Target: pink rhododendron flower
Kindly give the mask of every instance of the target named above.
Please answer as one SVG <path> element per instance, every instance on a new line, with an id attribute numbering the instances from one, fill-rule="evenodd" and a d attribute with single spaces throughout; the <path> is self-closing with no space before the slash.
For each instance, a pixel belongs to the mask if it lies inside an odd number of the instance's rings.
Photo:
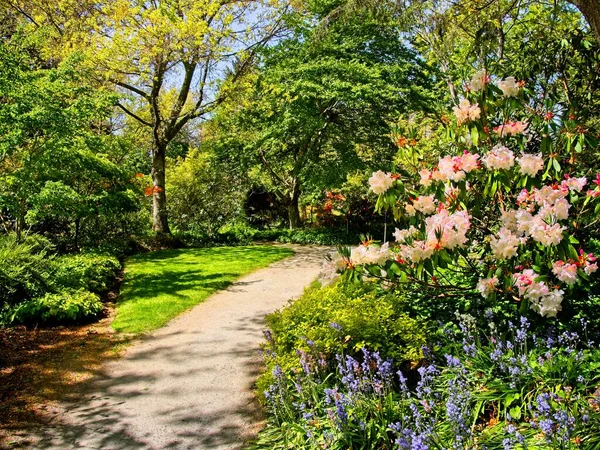
<path id="1" fill-rule="evenodd" d="M 541 206 L 546 205 L 554 205 L 558 200 L 567 196 L 568 192 L 568 188 L 562 186 L 558 186 L 544 186 L 540 189 L 534 189 L 533 193 L 536 203 Z"/>
<path id="2" fill-rule="evenodd" d="M 524 153 L 522 156 L 517 159 L 520 167 L 520 172 L 525 175 L 531 176 L 535 176 L 539 171 L 543 169 L 544 165 L 541 153 L 539 153 L 536 155 Z"/>
<path id="3" fill-rule="evenodd" d="M 495 133 L 502 137 L 509 136 L 515 136 L 524 133 L 528 126 L 528 123 L 525 121 L 515 121 L 513 122 L 507 122 L 502 125 L 494 127 L 493 129 Z"/>
<path id="4" fill-rule="evenodd" d="M 372 191 L 376 194 L 382 194 L 386 192 L 392 185 L 394 180 L 391 174 L 380 170 L 373 173 L 369 179 L 369 183 Z"/>
<path id="5" fill-rule="evenodd" d="M 485 279 L 480 279 L 477 285 L 477 289 L 484 298 L 489 297 L 495 290 L 499 280 L 498 280 L 497 276 L 493 276 L 493 277 Z"/>
<path id="6" fill-rule="evenodd" d="M 470 227 L 470 219 L 469 214 L 465 211 L 460 211 L 450 214 L 447 209 L 443 209 L 433 216 L 428 217 L 425 221 L 426 223 L 426 229 L 427 243 L 431 244 L 437 249 L 447 248 L 452 249 L 458 246 L 463 246 L 467 241 L 466 234 Z"/>
<path id="7" fill-rule="evenodd" d="M 515 97 L 518 95 L 520 88 L 519 84 L 513 76 L 511 76 L 506 78 L 498 83 L 498 87 L 503 93 L 504 97 Z"/>
<path id="8" fill-rule="evenodd" d="M 514 164 L 514 153 L 506 147 L 499 144 L 490 150 L 487 154 L 482 157 L 482 162 L 489 170 L 510 169 Z"/>
<path id="9" fill-rule="evenodd" d="M 584 187 L 587 183 L 586 177 L 582 177 L 578 178 L 574 177 L 569 177 L 567 174 L 565 177 L 566 179 L 562 181 L 561 186 L 575 192 L 580 192 Z"/>
<path id="10" fill-rule="evenodd" d="M 576 264 L 565 263 L 564 261 L 560 260 L 553 263 L 552 271 L 555 276 L 561 281 L 569 285 L 572 285 L 576 283 L 578 279 L 577 276 L 577 272 L 578 268 Z"/>
<path id="11" fill-rule="evenodd" d="M 460 169 L 465 172 L 468 173 L 479 168 L 479 158 L 480 158 L 479 154 L 475 154 L 465 151 L 463 155 L 460 156 Z"/>
<path id="12" fill-rule="evenodd" d="M 524 297 L 530 300 L 532 309 L 541 315 L 547 317 L 554 317 L 561 309 L 561 305 L 564 292 L 561 290 L 550 290 L 548 286 L 542 281 L 537 282 L 535 279 L 538 275 L 531 269 L 527 269 L 519 273 L 513 274 L 513 279 L 521 297 Z"/>
<path id="13" fill-rule="evenodd" d="M 596 263 L 588 263 L 584 268 L 584 272 L 588 275 L 589 275 L 597 271 L 598 269 L 598 264 Z"/>
<path id="14" fill-rule="evenodd" d="M 453 111 L 457 119 L 458 125 L 462 125 L 464 123 L 480 119 L 481 111 L 477 103 L 472 104 L 466 99 L 462 99 L 459 103 L 459 105 L 454 107 Z"/>

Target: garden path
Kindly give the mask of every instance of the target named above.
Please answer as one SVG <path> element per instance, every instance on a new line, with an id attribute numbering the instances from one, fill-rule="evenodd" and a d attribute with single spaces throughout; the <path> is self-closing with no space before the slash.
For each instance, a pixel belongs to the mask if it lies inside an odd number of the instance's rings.
<path id="1" fill-rule="evenodd" d="M 331 248 L 294 246 L 295 255 L 244 277 L 162 328 L 144 337 L 125 351 L 123 358 L 108 364 L 100 377 L 94 380 L 89 393 L 76 404 L 64 406 L 64 411 L 47 427 L 37 431 L 35 448 L 52 449 L 86 448 L 90 449 L 239 449 L 245 441 L 254 436 L 262 421 L 262 412 L 253 394 L 253 384 L 262 367 L 258 351 L 263 338 L 264 316 L 285 304 L 291 298 L 299 296 L 307 285 L 317 277 L 324 258 Z"/>

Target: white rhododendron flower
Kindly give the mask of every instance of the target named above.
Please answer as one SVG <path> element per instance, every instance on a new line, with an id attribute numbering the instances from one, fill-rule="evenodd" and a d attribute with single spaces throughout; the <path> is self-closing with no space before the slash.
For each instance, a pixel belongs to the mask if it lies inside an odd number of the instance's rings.
<path id="1" fill-rule="evenodd" d="M 466 152 L 460 156 L 452 156 L 448 155 L 439 159 L 437 168 L 438 169 L 431 173 L 431 178 L 436 181 L 461 181 L 466 177 L 466 173 L 476 170 L 479 166 L 479 155 Z"/>
<path id="2" fill-rule="evenodd" d="M 386 192 L 392 185 L 394 180 L 391 174 L 380 170 L 373 173 L 369 179 L 369 183 L 372 191 L 376 194 L 382 194 Z"/>
<path id="3" fill-rule="evenodd" d="M 518 211 L 516 210 L 501 210 L 501 221 L 504 228 L 509 230 L 513 232 L 518 232 L 517 220 L 516 216 Z"/>
<path id="4" fill-rule="evenodd" d="M 469 89 L 473 92 L 477 92 L 481 91 L 490 80 L 490 77 L 485 69 L 481 69 L 481 70 L 474 74 L 474 75 L 470 81 L 469 85 Z"/>
<path id="5" fill-rule="evenodd" d="M 408 229 L 402 230 L 396 228 L 394 233 L 393 234 L 393 235 L 395 239 L 398 243 L 405 243 L 408 238 L 413 236 L 418 233 L 418 229 L 411 225 Z"/>
<path id="6" fill-rule="evenodd" d="M 522 156 L 517 159 L 520 167 L 520 172 L 525 175 L 531 176 L 535 176 L 541 170 L 543 170 L 544 164 L 541 153 L 536 154 L 538 155 L 524 153 Z"/>
<path id="7" fill-rule="evenodd" d="M 497 276 L 493 276 L 493 277 L 485 279 L 480 279 L 476 287 L 483 297 L 486 298 L 490 296 L 495 290 L 499 280 L 498 280 Z"/>
<path id="8" fill-rule="evenodd" d="M 457 119 L 458 125 L 468 122 L 478 120 L 481 115 L 481 111 L 477 103 L 472 104 L 466 99 L 462 99 L 459 103 L 459 105 L 454 107 L 453 111 Z"/>
<path id="9" fill-rule="evenodd" d="M 578 280 L 577 273 L 578 268 L 576 264 L 566 263 L 561 260 L 559 260 L 553 263 L 552 271 L 555 276 L 561 281 L 569 285 L 575 284 Z"/>
<path id="10" fill-rule="evenodd" d="M 335 279 L 339 274 L 342 271 L 347 267 L 347 263 L 346 259 L 342 257 L 339 253 L 337 253 L 333 255 L 332 254 L 331 258 L 325 261 L 322 266 L 321 271 L 319 274 L 319 280 L 327 284 Z"/>
<path id="11" fill-rule="evenodd" d="M 562 290 L 554 290 L 547 293 L 547 294 L 536 299 L 532 299 L 531 308 L 542 316 L 545 317 L 556 317 L 557 314 L 562 308 L 561 304 L 563 299 L 564 291 Z"/>
<path id="12" fill-rule="evenodd" d="M 493 257 L 498 260 L 508 259 L 517 255 L 518 248 L 521 243 L 520 239 L 507 228 L 501 228 L 498 233 L 498 237 L 491 236 L 490 241 L 490 245 L 493 253 Z"/>
<path id="13" fill-rule="evenodd" d="M 385 243 L 380 247 L 373 245 L 361 245 L 352 249 L 350 259 L 352 263 L 356 265 L 371 264 L 384 264 L 391 256 L 389 248 L 389 243 Z"/>
<path id="14" fill-rule="evenodd" d="M 419 262 L 428 258 L 434 253 L 435 247 L 431 245 L 424 241 L 415 241 L 410 245 L 402 245 L 400 248 L 400 256 L 405 260 L 415 263 L 419 263 Z"/>
<path id="15" fill-rule="evenodd" d="M 568 219 L 569 211 L 571 205 L 569 203 L 566 199 L 562 198 L 556 201 L 552 208 L 554 217 L 558 220 L 564 220 Z"/>
<path id="16" fill-rule="evenodd" d="M 514 164 L 514 153 L 506 147 L 500 144 L 498 144 L 491 149 L 486 155 L 482 157 L 482 162 L 489 170 L 510 169 Z"/>
<path id="17" fill-rule="evenodd" d="M 436 211 L 436 201 L 434 195 L 430 195 L 428 196 L 421 196 L 413 200 L 413 206 L 416 210 L 421 212 L 426 215 L 431 214 Z"/>
<path id="18" fill-rule="evenodd" d="M 515 97 L 518 95 L 520 88 L 518 83 L 516 79 L 512 76 L 506 78 L 498 83 L 498 88 L 503 92 L 504 96 L 509 97 Z"/>

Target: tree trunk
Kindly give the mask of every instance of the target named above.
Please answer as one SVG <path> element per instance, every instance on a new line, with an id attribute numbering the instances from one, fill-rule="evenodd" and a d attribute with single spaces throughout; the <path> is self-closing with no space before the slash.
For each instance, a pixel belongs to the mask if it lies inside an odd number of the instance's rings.
<path id="1" fill-rule="evenodd" d="M 589 25 L 597 41 L 600 43 L 600 0 L 567 0 L 571 3 L 577 7 L 585 18 Z"/>
<path id="2" fill-rule="evenodd" d="M 153 212 L 152 216 L 153 220 L 153 231 L 163 234 L 170 234 L 170 230 L 168 225 L 166 203 L 165 180 L 165 162 L 166 146 L 158 145 L 153 152 L 152 166 L 153 192 Z"/>
<path id="3" fill-rule="evenodd" d="M 290 194 L 289 202 L 287 207 L 288 211 L 289 227 L 291 231 L 299 227 L 301 222 L 299 210 L 299 206 L 300 186 L 297 180 L 293 184 L 292 190 Z"/>

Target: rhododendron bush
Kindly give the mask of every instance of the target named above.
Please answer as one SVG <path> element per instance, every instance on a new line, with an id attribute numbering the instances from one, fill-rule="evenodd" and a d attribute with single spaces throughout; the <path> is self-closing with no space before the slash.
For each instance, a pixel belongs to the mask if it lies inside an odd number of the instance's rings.
<path id="1" fill-rule="evenodd" d="M 596 199 L 600 194 L 600 176 L 580 163 L 581 155 L 597 145 L 595 138 L 587 134 L 574 115 L 546 102 L 544 108 L 534 107 L 533 93 L 512 77 L 497 79 L 480 70 L 466 86 L 451 118 L 442 118 L 455 152 L 439 156 L 436 164 L 422 163 L 418 170 L 409 171 L 401 167 L 398 173 L 377 171 L 369 179 L 371 190 L 379 196 L 375 208 L 380 213 L 391 211 L 397 223 L 393 242 L 380 245 L 370 240 L 353 249 L 343 249 L 331 266 L 347 279 L 360 280 L 366 277 L 387 283 L 407 283 L 444 289 L 445 294 L 477 295 L 491 301 L 501 298 L 511 302 L 523 312 L 532 310 L 544 317 L 556 316 L 575 289 L 585 287 L 598 269 L 596 258 L 585 246 L 600 207 Z"/>

